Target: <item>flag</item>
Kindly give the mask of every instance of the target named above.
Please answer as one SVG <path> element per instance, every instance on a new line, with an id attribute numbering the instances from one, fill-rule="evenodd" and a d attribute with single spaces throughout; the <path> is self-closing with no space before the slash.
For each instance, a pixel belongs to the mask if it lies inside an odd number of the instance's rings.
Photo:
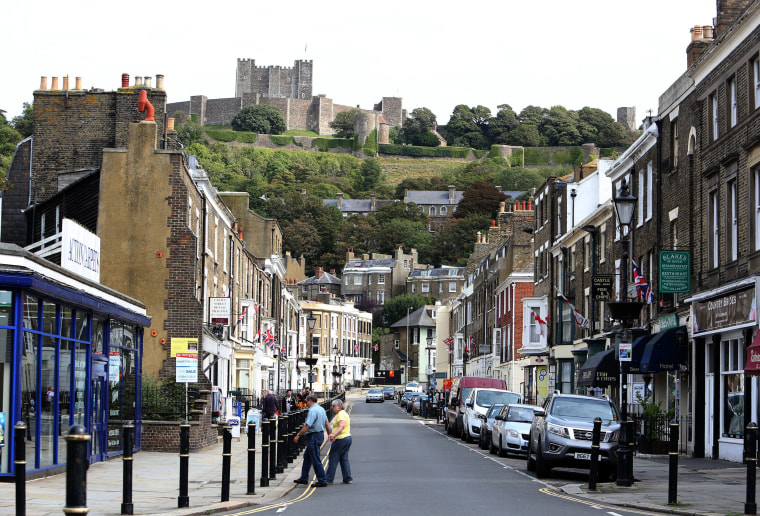
<path id="1" fill-rule="evenodd" d="M 244 319 L 246 315 L 248 307 L 244 307 L 233 328 L 233 332 L 234 332 L 238 324 L 240 324 Z"/>
<path id="2" fill-rule="evenodd" d="M 454 340 L 453 337 L 449 337 L 443 341 L 446 346 L 448 352 L 450 355 L 453 351 L 453 344 Z"/>
<path id="3" fill-rule="evenodd" d="M 531 310 L 534 319 L 537 325 L 536 333 L 539 335 L 544 335 L 546 332 L 547 321 L 540 318 L 540 316 L 533 310 Z"/>
<path id="4" fill-rule="evenodd" d="M 654 295 L 646 280 L 641 273 L 637 265 L 632 258 L 631 261 L 633 272 L 633 277 L 636 290 L 638 297 L 642 299 L 645 303 L 650 304 L 654 301 Z"/>
<path id="5" fill-rule="evenodd" d="M 268 329 L 264 335 L 264 344 L 269 347 L 270 350 L 274 351 L 275 347 L 275 339 L 271 329 Z"/>
<path id="6" fill-rule="evenodd" d="M 262 330 L 258 329 L 252 340 L 252 342 L 256 342 L 259 338 Z"/>
<path id="7" fill-rule="evenodd" d="M 573 313 L 576 325 L 582 329 L 586 329 L 590 328 L 590 323 L 588 319 L 584 317 L 568 299 L 555 287 L 557 291 L 560 298 L 569 305 Z"/>
<path id="8" fill-rule="evenodd" d="M 379 351 L 379 347 L 378 344 L 375 344 L 374 347 L 374 351 Z"/>
<path id="9" fill-rule="evenodd" d="M 359 346 L 357 342 L 354 347 L 354 350 L 358 355 L 359 351 Z"/>
<path id="10" fill-rule="evenodd" d="M 287 358 L 287 350 L 285 345 L 282 345 L 280 350 L 280 354 L 282 358 Z"/>
<path id="11" fill-rule="evenodd" d="M 473 352 L 476 352 L 478 350 L 478 346 L 477 345 L 475 342 L 474 338 L 471 334 L 469 337 L 469 349 L 467 350 L 465 350 L 469 353 L 470 352 L 469 350 L 470 348 Z"/>

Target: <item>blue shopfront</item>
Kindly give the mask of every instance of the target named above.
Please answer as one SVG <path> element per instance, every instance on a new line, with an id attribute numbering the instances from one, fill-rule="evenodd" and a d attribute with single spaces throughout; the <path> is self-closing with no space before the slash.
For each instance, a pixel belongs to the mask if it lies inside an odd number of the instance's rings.
<path id="1" fill-rule="evenodd" d="M 131 298 L 63 269 L 16 247 L 0 244 L 0 481 L 13 479 L 14 425 L 22 421 L 26 426 L 25 446 L 28 475 L 32 477 L 55 473 L 65 467 L 66 449 L 64 437 L 70 426 L 75 424 L 84 426 L 90 434 L 90 462 L 97 462 L 122 453 L 122 423 L 135 421 L 135 447 L 140 447 L 140 404 L 143 328 L 151 324 L 143 305 Z"/>

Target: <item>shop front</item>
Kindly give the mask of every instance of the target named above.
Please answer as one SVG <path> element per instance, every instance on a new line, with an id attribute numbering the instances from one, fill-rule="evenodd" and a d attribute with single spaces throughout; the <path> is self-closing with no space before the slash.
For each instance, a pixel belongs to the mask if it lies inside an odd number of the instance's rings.
<path id="1" fill-rule="evenodd" d="M 746 382 L 745 365 L 747 350 L 758 328 L 756 312 L 756 278 L 751 278 L 702 293 L 688 300 L 692 302 L 692 312 L 694 349 L 692 382 L 694 386 L 694 423 L 695 433 L 694 454 L 698 457 L 711 457 L 739 462 L 743 460 L 744 429 L 749 422 L 758 418 L 758 412 L 752 400 L 757 398 L 757 378 Z"/>
<path id="2" fill-rule="evenodd" d="M 136 446 L 140 446 L 140 388 L 143 327 L 150 325 L 150 318 L 145 315 L 145 307 L 135 300 L 58 267 L 15 246 L 0 244 L 0 423 L 3 437 L 0 441 L 0 481 L 10 481 L 14 474 L 12 451 L 15 445 L 13 428 L 18 423 L 25 423 L 26 472 L 32 477 L 58 472 L 65 466 L 66 448 L 64 437 L 70 426 L 76 424 L 84 426 L 90 434 L 90 462 L 97 462 L 122 452 L 121 434 L 123 421 L 135 421 Z"/>

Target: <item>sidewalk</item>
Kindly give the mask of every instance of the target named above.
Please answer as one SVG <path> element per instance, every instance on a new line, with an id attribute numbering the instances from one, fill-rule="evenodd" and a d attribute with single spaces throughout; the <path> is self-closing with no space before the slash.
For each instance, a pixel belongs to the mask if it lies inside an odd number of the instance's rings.
<path id="1" fill-rule="evenodd" d="M 635 456 L 634 461 L 634 477 L 636 481 L 632 487 L 617 487 L 615 483 L 598 484 L 596 492 L 588 491 L 587 484 L 563 486 L 562 490 L 567 494 L 581 497 L 592 500 L 600 504 L 610 504 L 625 507 L 685 515 L 744 514 L 744 506 L 746 494 L 746 465 L 726 461 L 706 459 L 696 459 L 683 456 L 679 456 L 677 495 L 677 505 L 667 505 L 669 484 L 669 471 L 668 456 L 653 456 Z"/>

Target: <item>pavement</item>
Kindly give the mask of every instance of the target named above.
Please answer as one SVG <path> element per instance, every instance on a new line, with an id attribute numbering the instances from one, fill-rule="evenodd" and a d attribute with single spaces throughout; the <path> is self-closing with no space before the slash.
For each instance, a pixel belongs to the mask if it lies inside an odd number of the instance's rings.
<path id="1" fill-rule="evenodd" d="M 260 433 L 257 437 L 255 494 L 247 495 L 247 437 L 243 434 L 239 440 L 232 439 L 230 501 L 221 503 L 222 442 L 189 454 L 189 508 L 177 509 L 179 454 L 140 451 L 134 454 L 133 477 L 133 493 L 134 515 L 198 515 L 275 504 L 296 487 L 293 481 L 300 476 L 301 455 L 274 479 L 270 479 L 268 487 L 260 487 L 261 467 Z M 679 456 L 677 505 L 668 505 L 668 456 L 638 456 L 634 457 L 634 476 L 636 481 L 632 487 L 618 487 L 614 483 L 599 483 L 595 492 L 589 491 L 587 484 L 569 483 L 556 489 L 556 479 L 552 479 L 553 487 L 547 489 L 559 496 L 579 499 L 594 506 L 615 506 L 663 513 L 687 515 L 744 514 L 747 466 L 732 462 Z M 91 465 L 87 474 L 87 505 L 90 515 L 121 515 L 123 460 L 116 459 Z M 61 515 L 65 504 L 65 473 L 46 478 L 26 482 L 26 514 L 30 516 Z M 0 515 L 15 515 L 15 484 L 0 482 Z M 364 394 L 354 391 L 348 397 L 358 399 Z M 438 425 L 433 419 L 427 419 L 424 424 Z"/>

